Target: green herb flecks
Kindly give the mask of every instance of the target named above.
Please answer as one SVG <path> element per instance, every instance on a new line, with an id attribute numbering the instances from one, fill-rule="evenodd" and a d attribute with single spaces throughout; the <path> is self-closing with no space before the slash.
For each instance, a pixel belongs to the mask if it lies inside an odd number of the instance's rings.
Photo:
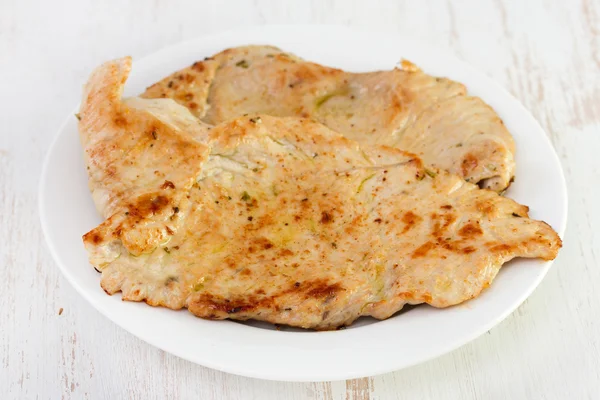
<path id="1" fill-rule="evenodd" d="M 275 184 L 273 184 L 271 188 L 273 194 L 276 198 L 280 193 L 280 192 Z"/>
<path id="2" fill-rule="evenodd" d="M 357 190 L 357 194 L 361 192 L 363 189 L 366 182 L 371 179 L 376 175 L 374 174 L 371 175 L 362 180 Z"/>
<path id="3" fill-rule="evenodd" d="M 432 178 L 435 178 L 437 175 L 437 173 L 428 169 L 425 169 L 425 173 Z"/>
<path id="4" fill-rule="evenodd" d="M 238 67 L 245 68 L 247 69 L 249 66 L 248 62 L 246 60 L 242 60 L 234 64 Z"/>

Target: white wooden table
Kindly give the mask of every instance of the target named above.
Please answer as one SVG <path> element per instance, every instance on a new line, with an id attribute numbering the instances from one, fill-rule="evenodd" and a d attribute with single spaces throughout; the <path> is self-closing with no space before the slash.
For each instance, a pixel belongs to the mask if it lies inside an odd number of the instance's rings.
<path id="1" fill-rule="evenodd" d="M 0 399 L 40 398 L 109 399 L 125 398 L 340 399 L 572 399 L 600 399 L 600 235 L 595 230 L 600 224 L 600 0 L 450 1 L 285 1 L 269 0 L 241 1 L 44 1 L 0 0 L 0 309 Z M 539 288 L 512 316 L 483 336 L 456 351 L 419 366 L 381 376 L 343 382 L 307 383 L 269 382 L 230 375 L 189 363 L 147 345 L 104 318 L 79 296 L 62 277 L 45 246 L 38 220 L 37 191 L 42 159 L 57 129 L 79 100 L 82 85 L 91 69 L 104 60 L 131 53 L 135 59 L 176 42 L 215 31 L 269 23 L 331 23 L 416 36 L 437 45 L 449 47 L 460 57 L 492 77 L 519 98 L 546 129 L 564 166 L 570 197 L 569 221 L 564 247 L 556 263 Z"/>

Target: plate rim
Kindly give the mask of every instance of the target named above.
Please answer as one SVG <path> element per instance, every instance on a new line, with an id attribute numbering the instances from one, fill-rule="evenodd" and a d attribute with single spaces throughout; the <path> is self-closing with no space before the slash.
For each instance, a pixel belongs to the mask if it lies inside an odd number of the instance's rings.
<path id="1" fill-rule="evenodd" d="M 95 301 L 90 293 L 81 285 L 63 262 L 50 235 L 48 217 L 45 209 L 46 199 L 45 184 L 48 179 L 50 162 L 58 144 L 78 107 L 74 111 L 67 116 L 55 135 L 45 155 L 38 187 L 38 210 L 44 238 L 54 260 L 67 280 L 86 301 L 103 315 L 118 326 L 147 343 L 162 350 L 194 363 L 221 371 L 259 379 L 294 381 L 300 382 L 349 379 L 382 374 L 420 364 L 448 353 L 470 342 L 501 322 L 512 313 L 534 292 L 548 272 L 554 260 L 545 262 L 540 266 L 543 270 L 525 293 L 513 302 L 514 306 L 508 307 L 494 319 L 460 339 L 446 344 L 442 350 L 437 350 L 397 367 L 384 366 L 368 368 L 370 372 L 358 371 L 332 372 L 325 375 L 320 373 L 314 374 L 309 372 L 295 378 L 288 373 L 273 373 L 268 376 L 261 372 L 255 373 L 251 370 L 230 365 L 202 360 L 166 345 L 150 335 L 143 335 L 119 323 L 107 308 Z M 266 25 L 214 32 L 187 40 L 162 48 L 135 61 L 134 65 L 146 62 L 164 52 L 174 51 L 178 48 L 183 48 L 192 43 L 212 40 L 229 35 L 241 35 L 247 31 L 272 30 L 286 30 L 311 29 L 353 32 L 355 34 L 382 35 L 416 43 L 423 43 L 428 50 L 438 50 L 435 46 L 395 33 L 356 29 L 338 25 L 303 24 L 301 25 Z M 557 179 L 561 190 L 560 194 L 563 206 L 560 226 L 553 227 L 558 233 L 564 239 L 568 213 L 568 192 L 562 164 L 546 132 L 532 114 L 509 92 L 484 73 L 471 66 L 452 53 L 442 50 L 443 57 L 449 57 L 476 74 L 485 77 L 486 83 L 492 86 L 495 92 L 503 92 L 504 96 L 509 97 L 514 106 L 520 108 L 521 115 L 525 115 L 537 126 L 552 154 L 552 162 L 556 164 L 560 173 Z"/>

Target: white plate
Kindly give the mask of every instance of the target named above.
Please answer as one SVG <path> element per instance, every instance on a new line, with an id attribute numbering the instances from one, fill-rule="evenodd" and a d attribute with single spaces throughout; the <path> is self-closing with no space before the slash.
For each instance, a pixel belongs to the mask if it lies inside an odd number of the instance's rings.
<path id="1" fill-rule="evenodd" d="M 89 264 L 81 239 L 82 235 L 101 222 L 88 191 L 86 175 L 74 115 L 69 115 L 48 153 L 40 184 L 40 212 L 43 229 L 50 249 L 62 272 L 79 293 L 109 319 L 148 343 L 195 363 L 235 374 L 267 379 L 294 381 L 317 381 L 345 379 L 385 373 L 422 362 L 457 348 L 492 328 L 520 305 L 541 281 L 552 263 L 535 260 L 518 260 L 503 268 L 492 286 L 476 299 L 448 309 L 420 306 L 381 322 L 364 318 L 345 330 L 329 332 L 277 331 L 260 324 L 251 325 L 228 321 L 209 321 L 196 318 L 186 311 L 173 311 L 130 302 L 122 302 L 119 295 L 107 296 L 99 286 L 99 275 Z M 402 58 L 410 59 L 430 74 L 450 77 L 467 85 L 470 93 L 481 97 L 496 109 L 514 136 L 517 146 L 517 178 L 507 195 L 531 207 L 531 217 L 548 221 L 562 236 L 566 223 L 567 195 L 563 174 L 557 157 L 543 130 L 529 113 L 512 97 L 487 77 L 442 51 L 428 48 L 412 40 L 392 35 L 358 32 L 339 27 L 309 26 L 270 26 L 224 33 L 200 38 L 165 49 L 134 63 L 132 75 L 127 83 L 126 95 L 138 94 L 150 84 L 184 66 L 229 47 L 253 43 L 275 45 L 309 60 L 354 71 L 390 69 Z"/>

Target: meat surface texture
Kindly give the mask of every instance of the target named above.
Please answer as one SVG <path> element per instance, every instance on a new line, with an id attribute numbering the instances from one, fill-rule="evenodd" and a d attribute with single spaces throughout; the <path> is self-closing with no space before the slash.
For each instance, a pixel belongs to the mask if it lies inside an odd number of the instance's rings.
<path id="1" fill-rule="evenodd" d="M 171 98 L 190 109 L 192 113 L 205 122 L 214 125 L 248 114 L 258 113 L 284 117 L 291 116 L 310 118 L 322 123 L 349 138 L 365 145 L 387 145 L 418 154 L 427 165 L 447 170 L 483 187 L 502 192 L 509 184 L 514 174 L 514 141 L 497 114 L 479 98 L 468 96 L 465 87 L 458 82 L 428 75 L 409 62 L 402 62 L 402 67 L 391 70 L 366 73 L 351 73 L 305 61 L 272 46 L 247 46 L 226 50 L 175 73 L 148 88 L 142 97 L 151 98 Z"/>
<path id="2" fill-rule="evenodd" d="M 446 171 L 426 167 L 418 156 L 390 147 L 354 142 L 311 119 L 250 114 L 209 128 L 171 99 L 151 100 L 119 98 L 131 64 L 128 58 L 101 65 L 87 85 L 81 109 L 80 129 L 94 198 L 107 220 L 83 237 L 92 265 L 102 273 L 101 285 L 109 295 L 121 291 L 123 299 L 176 309 L 185 308 L 199 317 L 213 319 L 261 320 L 279 324 L 325 330 L 347 325 L 362 315 L 386 319 L 407 304 L 427 303 L 435 307 L 446 307 L 471 299 L 492 283 L 502 264 L 515 257 L 555 258 L 562 241 L 547 223 L 528 219 L 528 208 L 489 190 L 483 190 Z"/>

